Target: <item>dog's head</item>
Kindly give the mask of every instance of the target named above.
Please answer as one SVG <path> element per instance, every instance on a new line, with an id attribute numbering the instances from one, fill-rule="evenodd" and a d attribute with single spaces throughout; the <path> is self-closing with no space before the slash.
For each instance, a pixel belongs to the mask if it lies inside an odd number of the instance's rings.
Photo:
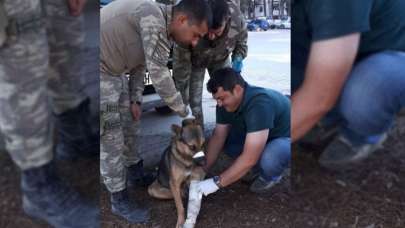
<path id="1" fill-rule="evenodd" d="M 205 139 L 202 128 L 195 119 L 189 118 L 183 120 L 181 127 L 177 125 L 172 125 L 172 129 L 173 135 L 176 145 L 178 152 L 182 154 L 182 156 L 192 159 L 196 165 L 201 166 L 206 165 L 206 160 L 205 155 L 203 151 L 204 149 Z"/>

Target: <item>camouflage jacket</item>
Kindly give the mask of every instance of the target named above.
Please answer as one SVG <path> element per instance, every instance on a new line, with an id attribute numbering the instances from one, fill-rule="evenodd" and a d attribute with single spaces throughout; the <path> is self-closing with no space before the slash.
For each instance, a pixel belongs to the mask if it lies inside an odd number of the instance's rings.
<path id="1" fill-rule="evenodd" d="M 247 39 L 248 35 L 245 21 L 243 15 L 240 10 L 238 5 L 233 1 L 227 0 L 230 10 L 231 16 L 223 32 L 222 36 L 212 41 L 205 39 L 200 40 L 197 46 L 191 49 L 185 49 L 176 45 L 174 52 L 176 57 L 175 64 L 185 64 L 182 66 L 190 66 L 198 68 L 205 68 L 217 63 L 223 62 L 231 55 L 232 59 L 236 56 L 240 56 L 244 59 L 247 55 Z"/>
<path id="2" fill-rule="evenodd" d="M 142 101 L 143 83 L 146 68 L 148 69 L 150 77 L 157 92 L 170 108 L 178 112 L 184 108 L 180 93 L 177 92 L 169 70 L 166 65 L 168 61 L 172 42 L 170 38 L 168 29 L 172 14 L 172 6 L 165 5 L 146 0 L 122 0 L 113 2 L 101 9 L 100 18 L 100 71 L 113 76 L 118 76 L 126 72 L 136 73 L 131 78 L 131 101 Z"/>

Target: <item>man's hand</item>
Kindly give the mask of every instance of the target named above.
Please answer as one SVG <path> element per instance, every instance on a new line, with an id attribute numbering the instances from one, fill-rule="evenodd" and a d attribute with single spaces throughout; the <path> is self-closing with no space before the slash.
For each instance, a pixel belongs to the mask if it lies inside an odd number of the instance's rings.
<path id="1" fill-rule="evenodd" d="M 206 196 L 217 191 L 219 188 L 215 182 L 214 182 L 213 178 L 209 178 L 211 179 L 208 179 L 201 181 L 196 184 L 196 189 L 200 192 L 201 192 Z"/>
<path id="2" fill-rule="evenodd" d="M 132 105 L 131 103 L 131 107 L 130 105 L 132 116 L 134 121 L 139 121 L 141 116 L 142 112 L 140 105 L 136 104 L 138 103 L 133 103 Z"/>
<path id="3" fill-rule="evenodd" d="M 86 0 L 66 0 L 68 1 L 69 11 L 72 16 L 79 16 L 81 13 L 83 9 L 86 2 Z"/>
<path id="4" fill-rule="evenodd" d="M 189 113 L 190 114 L 189 110 L 187 106 L 183 105 L 183 108 L 178 112 L 177 113 L 179 116 L 183 118 L 188 117 Z"/>

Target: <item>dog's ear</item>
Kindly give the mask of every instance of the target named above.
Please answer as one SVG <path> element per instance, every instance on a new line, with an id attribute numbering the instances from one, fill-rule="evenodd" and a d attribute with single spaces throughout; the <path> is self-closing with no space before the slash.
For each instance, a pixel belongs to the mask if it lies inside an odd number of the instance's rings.
<path id="1" fill-rule="evenodd" d="M 181 134 L 181 127 L 175 124 L 172 124 L 171 128 L 172 132 L 172 136 L 180 136 Z"/>

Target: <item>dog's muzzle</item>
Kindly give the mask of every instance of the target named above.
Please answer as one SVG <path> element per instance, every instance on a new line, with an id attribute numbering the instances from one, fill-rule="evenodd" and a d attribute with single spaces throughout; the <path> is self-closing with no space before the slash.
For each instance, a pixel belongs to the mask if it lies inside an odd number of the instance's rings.
<path id="1" fill-rule="evenodd" d="M 193 157 L 193 161 L 196 165 L 200 166 L 204 166 L 206 164 L 206 160 L 205 153 L 202 151 L 200 151 L 196 153 Z"/>

